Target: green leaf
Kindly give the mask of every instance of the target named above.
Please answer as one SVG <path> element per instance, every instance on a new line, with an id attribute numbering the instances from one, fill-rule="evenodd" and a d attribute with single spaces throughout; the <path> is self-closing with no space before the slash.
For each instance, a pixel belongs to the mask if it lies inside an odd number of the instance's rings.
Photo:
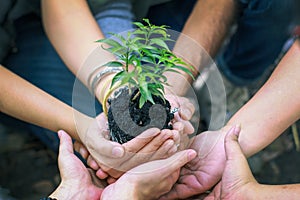
<path id="1" fill-rule="evenodd" d="M 169 50 L 168 46 L 167 45 L 162 39 L 158 38 L 154 38 L 150 39 L 150 44 L 155 44 L 168 50 Z"/>
<path id="2" fill-rule="evenodd" d="M 121 47 L 122 45 L 117 41 L 111 38 L 104 38 L 106 39 L 102 39 L 95 41 L 97 42 L 104 43 L 109 45 L 113 47 Z"/>
<path id="3" fill-rule="evenodd" d="M 112 88 L 118 81 L 122 80 L 124 76 L 126 73 L 125 71 L 120 71 L 122 72 L 119 72 L 113 77 L 110 88 Z"/>
<path id="4" fill-rule="evenodd" d="M 145 36 L 147 33 L 147 31 L 139 29 L 137 29 L 132 33 L 135 35 L 144 35 Z M 142 38 L 144 39 L 146 38 Z"/>
<path id="5" fill-rule="evenodd" d="M 141 95 L 140 97 L 139 104 L 139 108 L 142 108 L 145 103 L 147 102 L 147 98 L 145 96 Z"/>
<path id="6" fill-rule="evenodd" d="M 140 22 L 133 22 L 133 24 L 137 26 L 139 28 L 145 28 L 145 26 Z"/>
<path id="7" fill-rule="evenodd" d="M 118 38 L 124 47 L 125 46 L 127 41 L 128 40 L 124 38 L 121 34 L 112 33 L 110 34 L 114 37 L 109 38 L 116 41 L 117 41 Z"/>
<path id="8" fill-rule="evenodd" d="M 150 19 L 144 18 L 143 18 L 143 21 L 147 23 L 149 27 L 150 26 L 151 28 L 151 24 L 149 20 Z"/>
<path id="9" fill-rule="evenodd" d="M 190 70 L 185 67 L 177 65 L 175 65 L 174 68 L 176 68 L 186 73 L 191 76 L 193 80 L 195 80 L 194 76 L 191 72 Z"/>
<path id="10" fill-rule="evenodd" d="M 153 101 L 152 95 L 148 89 L 148 85 L 145 81 L 144 83 L 140 84 L 140 87 L 139 88 L 142 96 L 143 96 L 149 101 L 154 104 L 154 99 Z"/>
<path id="11" fill-rule="evenodd" d="M 123 85 L 130 82 L 131 81 L 135 80 L 131 78 L 135 77 L 134 76 L 134 73 L 132 72 L 125 72 L 127 73 L 123 76 L 125 77 L 122 77 L 121 85 Z"/>
<path id="12" fill-rule="evenodd" d="M 112 81 L 111 87 L 117 83 L 120 85 L 128 84 L 129 87 L 133 86 L 139 89 L 141 95 L 139 105 L 141 107 L 148 101 L 154 104 L 153 95 L 158 96 L 164 99 L 164 86 L 169 85 L 167 78 L 164 74 L 166 72 L 180 73 L 181 70 L 194 78 L 192 72 L 193 67 L 185 62 L 171 51 L 169 49 L 167 42 L 172 40 L 167 32 L 167 26 L 163 25 L 161 26 L 157 26 L 150 23 L 149 19 L 143 19 L 143 23 L 139 22 L 132 23 L 137 27 L 135 30 L 127 32 L 127 35 L 124 35 L 112 33 L 112 38 L 108 38 L 97 40 L 97 42 L 103 43 L 102 48 L 113 54 L 118 59 L 105 64 L 105 66 L 114 67 L 121 67 L 125 68 L 125 71 L 120 72 L 115 75 Z M 128 66 L 131 66 L 132 71 L 128 72 Z"/>
<path id="13" fill-rule="evenodd" d="M 142 62 L 151 63 L 155 63 L 154 58 L 146 56 L 142 57 L 141 60 Z M 144 66 L 144 65 L 143 64 L 143 66 Z"/>
<path id="14" fill-rule="evenodd" d="M 123 67 L 124 65 L 124 64 L 118 61 L 112 61 L 108 62 L 101 66 L 114 67 Z"/>
<path id="15" fill-rule="evenodd" d="M 164 91 L 164 86 L 162 84 L 158 83 L 154 83 L 152 84 L 148 84 L 149 91 L 150 89 L 151 91 L 155 89 L 157 89 L 155 90 L 159 89 L 163 91 Z"/>

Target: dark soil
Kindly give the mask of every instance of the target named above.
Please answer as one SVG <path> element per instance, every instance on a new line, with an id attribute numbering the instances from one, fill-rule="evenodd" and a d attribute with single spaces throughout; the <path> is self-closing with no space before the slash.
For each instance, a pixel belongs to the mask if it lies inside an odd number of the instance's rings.
<path id="1" fill-rule="evenodd" d="M 48 195 L 55 189 L 60 181 L 57 165 L 57 155 L 46 148 L 42 143 L 29 133 L 22 130 L 10 129 L 4 128 L 0 125 L 0 197 L 1 200 L 9 200 L 8 196 L 3 197 L 4 193 L 8 193 L 16 199 L 25 200 L 34 200 Z M 296 151 L 292 134 L 288 131 L 255 158 L 260 161 L 259 166 L 255 175 L 258 181 L 262 183 L 276 184 L 295 183 L 300 183 L 300 175 L 299 171 L 300 161 L 300 152 Z"/>
<path id="2" fill-rule="evenodd" d="M 157 96 L 152 96 L 155 103 L 154 105 L 148 101 L 139 109 L 139 104 L 140 96 L 137 90 L 133 90 L 131 96 L 128 88 L 123 88 L 116 92 L 113 98 L 109 100 L 110 107 L 108 111 L 108 122 L 110 131 L 111 139 L 118 142 L 122 144 L 132 139 L 146 130 L 153 127 L 156 127 L 160 129 L 172 129 L 171 121 L 174 117 L 174 114 L 170 112 L 171 107 L 169 102 Z"/>

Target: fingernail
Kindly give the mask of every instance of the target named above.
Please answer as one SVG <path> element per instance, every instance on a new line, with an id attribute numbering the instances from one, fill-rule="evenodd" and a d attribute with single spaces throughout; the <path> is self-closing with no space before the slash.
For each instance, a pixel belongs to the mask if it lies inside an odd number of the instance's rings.
<path id="1" fill-rule="evenodd" d="M 196 154 L 196 152 L 194 151 L 189 151 L 188 154 L 188 159 L 191 160 L 195 158 Z"/>
<path id="2" fill-rule="evenodd" d="M 122 157 L 124 153 L 123 149 L 119 147 L 114 147 L 112 151 L 112 155 L 116 157 Z"/>

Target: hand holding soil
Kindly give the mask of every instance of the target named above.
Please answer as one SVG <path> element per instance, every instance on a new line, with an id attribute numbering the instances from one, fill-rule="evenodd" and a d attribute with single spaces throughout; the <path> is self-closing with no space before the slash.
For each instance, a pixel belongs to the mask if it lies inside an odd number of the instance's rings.
<path id="1" fill-rule="evenodd" d="M 87 158 L 86 152 L 91 153 L 88 157 L 88 165 L 95 170 L 102 169 L 97 174 L 101 178 L 105 178 L 103 172 L 107 172 L 104 174 L 108 174 L 115 178 L 117 178 L 125 172 L 138 165 L 150 161 L 165 158 L 170 156 L 174 154 L 177 150 L 177 145 L 180 141 L 179 131 L 166 129 L 162 130 L 155 128 L 148 129 L 138 136 L 130 141 L 121 145 L 104 138 L 108 136 L 108 131 L 102 127 L 107 127 L 107 122 L 104 112 L 97 117 L 97 124 L 93 124 L 89 131 L 86 135 L 86 139 L 87 143 L 85 154 L 83 157 Z M 113 157 L 105 156 L 104 152 L 109 153 L 106 155 L 111 155 L 112 152 L 106 151 L 109 149 L 105 143 L 120 145 L 124 149 L 124 153 L 122 157 L 118 157 L 114 158 Z M 102 143 L 98 142 L 100 137 L 102 137 Z M 84 151 L 77 149 L 80 153 Z"/>

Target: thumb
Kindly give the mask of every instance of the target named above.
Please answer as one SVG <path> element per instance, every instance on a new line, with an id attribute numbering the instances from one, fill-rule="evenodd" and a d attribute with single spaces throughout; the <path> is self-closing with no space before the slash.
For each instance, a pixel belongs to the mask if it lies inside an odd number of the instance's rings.
<path id="1" fill-rule="evenodd" d="M 109 140 L 107 136 L 108 136 L 108 132 L 105 128 L 105 123 L 106 123 L 104 118 L 102 114 L 96 118 L 96 120 L 91 123 L 88 132 L 85 136 L 84 142 L 90 154 L 91 153 L 96 160 L 97 158 L 96 154 L 97 155 L 102 155 L 106 156 L 110 158 L 119 158 L 123 157 L 124 153 L 124 149 L 121 144 Z"/>
<path id="2" fill-rule="evenodd" d="M 236 125 L 238 126 L 233 126 L 227 133 L 225 137 L 224 146 L 226 155 L 226 159 L 229 160 L 235 159 L 238 156 L 244 156 L 240 146 L 238 142 L 238 139 L 240 131 L 241 130 L 240 125 Z"/>
<path id="3" fill-rule="evenodd" d="M 166 167 L 162 167 L 160 171 L 160 174 L 164 175 L 168 175 L 179 169 L 187 163 L 195 158 L 197 154 L 195 153 L 197 152 L 191 149 L 186 149 L 188 150 L 185 150 L 178 152 L 172 156 L 164 160 L 161 160 L 160 166 L 164 166 Z"/>
<path id="4" fill-rule="evenodd" d="M 123 157 L 125 152 L 124 147 L 120 144 L 119 143 L 108 140 L 107 139 L 103 137 L 99 137 L 97 142 L 98 144 L 96 148 L 95 146 L 97 152 L 108 157 L 113 158 L 119 158 Z"/>
<path id="5" fill-rule="evenodd" d="M 59 154 L 69 154 L 69 153 L 73 154 L 74 153 L 73 149 L 73 145 L 71 137 L 64 131 L 63 130 L 59 130 L 58 132 L 59 140 L 60 138 Z"/>
<path id="6" fill-rule="evenodd" d="M 150 174 L 152 177 L 154 173 L 155 175 L 160 177 L 164 177 L 168 176 L 177 170 L 196 157 L 196 152 L 191 149 L 187 149 L 189 150 L 185 150 L 178 152 L 170 157 L 166 159 L 152 161 L 138 166 L 129 171 L 131 172 L 138 173 Z"/>
<path id="7" fill-rule="evenodd" d="M 197 153 L 192 149 L 188 149 L 179 152 L 167 159 L 167 161 L 171 162 L 172 160 L 172 164 L 168 170 L 173 171 L 174 171 L 183 166 L 187 163 L 194 159 L 196 157 Z"/>

